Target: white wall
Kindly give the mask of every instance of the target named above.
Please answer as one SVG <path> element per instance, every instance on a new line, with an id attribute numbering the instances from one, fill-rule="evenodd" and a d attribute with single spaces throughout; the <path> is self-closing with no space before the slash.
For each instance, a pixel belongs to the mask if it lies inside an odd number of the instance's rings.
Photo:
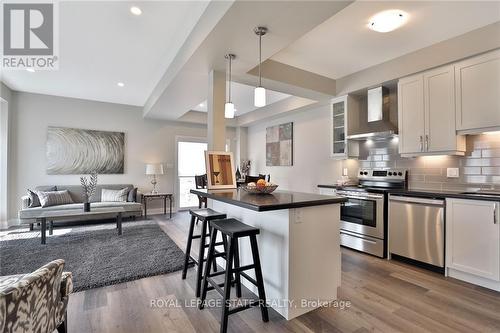
<path id="1" fill-rule="evenodd" d="M 6 228 L 8 221 L 8 207 L 9 197 L 8 193 L 9 173 L 8 163 L 9 157 L 10 136 L 9 125 L 10 121 L 9 110 L 9 106 L 11 105 L 12 95 L 12 91 L 2 82 L 0 82 L 0 228 Z"/>
<path id="2" fill-rule="evenodd" d="M 265 173 L 271 175 L 271 181 L 279 185 L 279 189 L 306 192 L 317 192 L 317 185 L 333 183 L 341 177 L 342 162 L 329 158 L 330 151 L 329 142 L 330 121 L 329 106 L 327 105 L 299 112 L 249 127 L 248 132 L 248 157 L 251 162 L 251 174 Z M 282 166 L 266 166 L 266 127 L 284 123 L 293 122 L 294 137 L 293 144 L 293 166 L 288 167 Z"/>
<path id="3" fill-rule="evenodd" d="M 12 114 L 12 139 L 13 155 L 10 163 L 12 171 L 12 180 L 9 191 L 14 199 L 10 203 L 10 217 L 15 218 L 20 205 L 19 198 L 26 193 L 26 189 L 39 185 L 56 184 L 79 184 L 79 175 L 46 175 L 46 138 L 48 126 L 60 126 L 99 130 L 120 131 L 125 132 L 125 174 L 109 175 L 99 175 L 98 182 L 102 184 L 121 183 L 131 183 L 137 186 L 143 191 L 151 190 L 150 179 L 144 175 L 146 163 L 164 163 L 166 175 L 160 176 L 158 186 L 160 191 L 175 192 L 175 136 L 206 137 L 206 125 L 194 125 L 142 118 L 142 108 L 131 106 L 52 96 L 18 92 L 13 93 L 14 108 Z M 234 129 L 227 129 L 228 136 L 234 136 Z M 173 168 L 167 168 L 167 163 L 173 165 Z"/>

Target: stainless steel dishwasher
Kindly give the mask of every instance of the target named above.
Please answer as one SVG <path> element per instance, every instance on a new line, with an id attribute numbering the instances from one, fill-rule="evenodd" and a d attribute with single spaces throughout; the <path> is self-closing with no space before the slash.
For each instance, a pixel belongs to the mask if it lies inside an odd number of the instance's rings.
<path id="1" fill-rule="evenodd" d="M 389 237 L 389 243 L 388 247 L 389 255 L 393 254 L 419 261 L 428 264 L 439 267 L 444 267 L 444 200 L 412 197 L 391 194 L 389 197 L 389 219 L 388 223 Z"/>

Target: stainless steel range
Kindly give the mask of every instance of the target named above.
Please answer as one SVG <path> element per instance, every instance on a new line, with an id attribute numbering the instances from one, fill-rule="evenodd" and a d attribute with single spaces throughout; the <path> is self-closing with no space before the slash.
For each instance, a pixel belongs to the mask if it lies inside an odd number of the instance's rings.
<path id="1" fill-rule="evenodd" d="M 387 170 L 367 169 L 360 169 L 358 173 L 359 186 L 348 186 L 337 190 L 337 194 L 349 199 L 341 207 L 341 216 L 340 235 L 341 245 L 372 254 L 383 258 L 387 256 L 387 228 L 388 194 L 390 190 L 399 189 L 403 189 L 407 187 L 407 169 L 391 169 Z"/>

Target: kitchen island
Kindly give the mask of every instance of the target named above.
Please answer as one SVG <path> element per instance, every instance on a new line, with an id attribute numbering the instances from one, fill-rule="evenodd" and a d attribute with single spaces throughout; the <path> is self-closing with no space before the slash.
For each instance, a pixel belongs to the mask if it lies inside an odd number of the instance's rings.
<path id="1" fill-rule="evenodd" d="M 337 289 L 340 285 L 341 269 L 341 260 L 339 234 L 340 204 L 347 199 L 340 197 L 296 192 L 278 191 L 265 195 L 249 194 L 241 189 L 221 190 L 191 190 L 191 193 L 207 198 L 209 206 L 213 209 L 227 214 L 228 218 L 235 218 L 246 224 L 259 228 L 258 244 L 267 300 L 270 306 L 288 320 L 294 318 L 337 299 Z M 250 245 L 245 240 L 239 243 L 240 251 L 241 265 L 252 264 Z M 255 286 L 242 278 L 242 283 L 257 295 Z M 223 266 L 226 262 L 222 261 L 218 263 Z M 249 271 L 250 276 L 254 276 L 253 271 Z"/>

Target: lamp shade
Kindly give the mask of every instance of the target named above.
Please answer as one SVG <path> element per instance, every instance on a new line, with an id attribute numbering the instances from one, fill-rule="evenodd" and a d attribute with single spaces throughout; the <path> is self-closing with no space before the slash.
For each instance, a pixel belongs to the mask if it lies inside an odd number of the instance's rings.
<path id="1" fill-rule="evenodd" d="M 261 87 L 256 87 L 254 91 L 254 103 L 255 107 L 262 107 L 266 105 L 266 92 L 265 88 Z"/>
<path id="2" fill-rule="evenodd" d="M 163 165 L 161 164 L 146 164 L 146 170 L 145 174 L 148 175 L 160 175 L 164 174 Z"/>

